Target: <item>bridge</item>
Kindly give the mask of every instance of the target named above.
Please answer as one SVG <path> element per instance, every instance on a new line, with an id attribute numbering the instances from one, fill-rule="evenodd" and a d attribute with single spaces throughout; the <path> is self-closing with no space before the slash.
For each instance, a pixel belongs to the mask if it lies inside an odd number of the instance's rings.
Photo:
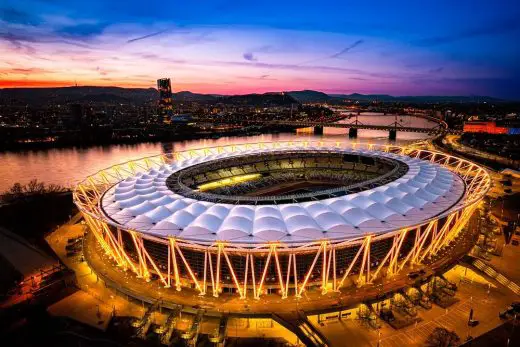
<path id="1" fill-rule="evenodd" d="M 204 116 L 191 121 L 197 124 L 226 125 L 238 125 L 242 126 L 253 125 L 265 127 L 309 128 L 313 128 L 316 135 L 322 135 L 325 127 L 349 129 L 349 137 L 353 138 L 357 137 L 358 129 L 364 129 L 388 131 L 390 140 L 395 140 L 398 132 L 414 132 L 434 135 L 445 134 L 461 134 L 460 130 L 449 129 L 446 123 L 436 118 L 420 115 L 402 115 L 426 119 L 436 124 L 432 127 L 410 127 L 397 121 L 401 115 L 393 115 L 396 121 L 387 125 L 379 125 L 365 124 L 359 121 L 357 115 L 336 112 L 336 116 L 326 121 L 298 120 L 268 120 L 248 119 L 242 115 L 238 115 L 223 117 L 214 117 Z M 0 136 L 6 143 L 26 140 L 32 142 L 42 139 L 46 140 L 64 136 L 73 139 L 85 135 L 85 129 L 60 129 L 50 128 L 0 127 Z M 149 134 L 163 135 L 175 133 L 177 126 L 185 123 L 179 122 L 171 125 L 157 124 L 139 127 L 114 128 L 110 126 L 86 129 L 87 136 L 94 136 L 108 140 L 122 136 L 140 134 L 146 139 Z"/>
<path id="2" fill-rule="evenodd" d="M 379 130 L 389 131 L 389 139 L 395 139 L 397 131 L 402 132 L 411 132 L 432 134 L 437 134 L 452 133 L 456 131 L 448 128 L 447 124 L 443 121 L 436 118 L 422 115 L 405 115 L 429 120 L 437 124 L 433 127 L 414 127 L 406 126 L 397 121 L 397 117 L 401 117 L 401 115 L 395 115 L 395 121 L 388 125 L 379 125 L 365 124 L 359 121 L 356 114 L 354 121 L 347 123 L 340 123 L 336 121 L 331 122 L 309 121 L 275 120 L 268 121 L 264 120 L 254 120 L 237 117 L 219 118 L 206 118 L 198 119 L 197 122 L 201 122 L 210 123 L 216 125 L 247 125 L 270 126 L 283 126 L 297 128 L 314 128 L 315 135 L 323 135 L 323 127 L 342 128 L 349 129 L 349 137 L 357 137 L 357 129 Z"/>

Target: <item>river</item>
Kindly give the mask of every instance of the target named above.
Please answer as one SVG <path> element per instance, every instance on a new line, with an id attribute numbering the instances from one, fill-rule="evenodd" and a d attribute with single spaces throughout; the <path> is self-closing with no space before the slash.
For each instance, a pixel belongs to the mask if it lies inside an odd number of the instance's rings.
<path id="1" fill-rule="evenodd" d="M 334 128 L 325 128 L 323 136 L 314 136 L 311 131 L 303 129 L 296 133 L 268 134 L 245 137 L 224 137 L 217 139 L 207 139 L 160 143 L 120 144 L 82 148 L 77 147 L 34 150 L 0 152 L 0 193 L 8 190 L 15 182 L 26 183 L 32 179 L 37 179 L 46 183 L 53 183 L 68 187 L 72 186 L 85 177 L 111 165 L 134 159 L 175 151 L 181 151 L 186 149 L 208 147 L 231 144 L 295 140 L 325 140 L 388 143 L 388 132 L 372 130 L 359 130 L 357 139 L 349 140 L 348 135 L 348 129 Z M 357 118 L 361 123 L 368 124 L 390 125 L 395 121 L 394 116 L 385 116 L 373 113 L 364 113 Z M 397 121 L 405 126 L 418 127 L 435 127 L 435 123 L 424 119 L 408 116 L 398 117 Z M 397 139 L 394 143 L 401 144 L 424 139 L 429 135 L 419 133 L 397 132 Z M 346 120 L 340 122 L 351 123 L 354 119 Z"/>

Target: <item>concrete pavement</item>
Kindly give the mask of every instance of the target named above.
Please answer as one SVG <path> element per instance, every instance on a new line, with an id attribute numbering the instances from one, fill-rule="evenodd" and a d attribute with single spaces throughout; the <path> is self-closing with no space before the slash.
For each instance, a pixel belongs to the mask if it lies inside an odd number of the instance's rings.
<path id="1" fill-rule="evenodd" d="M 423 320 L 416 324 L 400 330 L 395 330 L 385 323 L 381 324 L 381 328 L 378 330 L 367 328 L 360 320 L 348 319 L 341 321 L 331 321 L 317 326 L 331 341 L 332 346 L 344 346 L 345 341 L 349 341 L 354 346 L 393 346 L 397 347 L 408 346 L 424 346 L 426 340 L 436 327 L 443 327 L 456 332 L 463 342 L 468 335 L 477 336 L 482 334 L 503 323 L 497 315 L 500 310 L 514 300 L 516 296 L 505 288 L 501 287 L 493 287 L 489 288 L 485 281 L 476 274 L 466 273 L 467 281 L 458 281 L 461 277 L 462 267 L 446 273 L 446 277 L 460 285 L 456 295 L 460 301 L 446 310 L 434 305 L 431 310 L 419 309 L 419 316 Z M 481 322 L 477 327 L 469 328 L 467 323 L 471 307 L 474 311 L 474 318 Z"/>

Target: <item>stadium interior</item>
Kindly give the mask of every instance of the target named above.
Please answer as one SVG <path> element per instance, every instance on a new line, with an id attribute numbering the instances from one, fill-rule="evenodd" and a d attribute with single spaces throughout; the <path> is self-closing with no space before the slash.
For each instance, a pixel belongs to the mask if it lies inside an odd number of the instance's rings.
<path id="1" fill-rule="evenodd" d="M 377 181 L 388 182 L 384 178 L 388 176 L 393 180 L 401 176 L 407 171 L 406 164 L 388 158 L 376 157 L 365 155 L 319 151 L 304 153 L 300 152 L 266 153 L 254 156 L 240 156 L 206 162 L 174 173 L 167 181 L 168 187 L 176 193 L 190 194 L 211 201 L 215 199 L 224 201 L 238 197 L 242 201 L 249 200 L 245 197 L 263 197 L 263 199 L 248 199 L 256 204 L 272 199 L 280 202 L 293 199 L 299 201 L 338 196 L 373 188 L 378 185 Z"/>

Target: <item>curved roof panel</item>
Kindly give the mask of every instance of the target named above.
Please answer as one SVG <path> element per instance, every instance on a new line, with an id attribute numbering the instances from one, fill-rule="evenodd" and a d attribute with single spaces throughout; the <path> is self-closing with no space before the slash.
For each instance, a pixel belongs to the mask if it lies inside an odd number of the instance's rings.
<path id="1" fill-rule="evenodd" d="M 196 242 L 209 242 L 222 241 L 246 243 L 250 244 L 280 241 L 293 243 L 328 238 L 339 240 L 355 239 L 368 233 L 380 234 L 415 225 L 449 211 L 457 206 L 465 192 L 465 186 L 461 178 L 442 166 L 418 159 L 385 152 L 339 149 L 331 149 L 338 152 L 381 156 L 404 162 L 409 168 L 406 174 L 391 182 L 357 193 L 313 201 L 266 205 L 234 205 L 195 200 L 172 192 L 166 187 L 166 181 L 171 174 L 197 163 L 236 156 L 251 155 L 274 150 L 266 149 L 244 150 L 235 153 L 216 153 L 209 151 L 205 156 L 176 161 L 123 180 L 105 192 L 101 205 L 106 216 L 122 227 L 161 237 L 173 236 Z M 304 156 L 306 150 L 318 150 L 312 147 L 298 148 Z"/>

